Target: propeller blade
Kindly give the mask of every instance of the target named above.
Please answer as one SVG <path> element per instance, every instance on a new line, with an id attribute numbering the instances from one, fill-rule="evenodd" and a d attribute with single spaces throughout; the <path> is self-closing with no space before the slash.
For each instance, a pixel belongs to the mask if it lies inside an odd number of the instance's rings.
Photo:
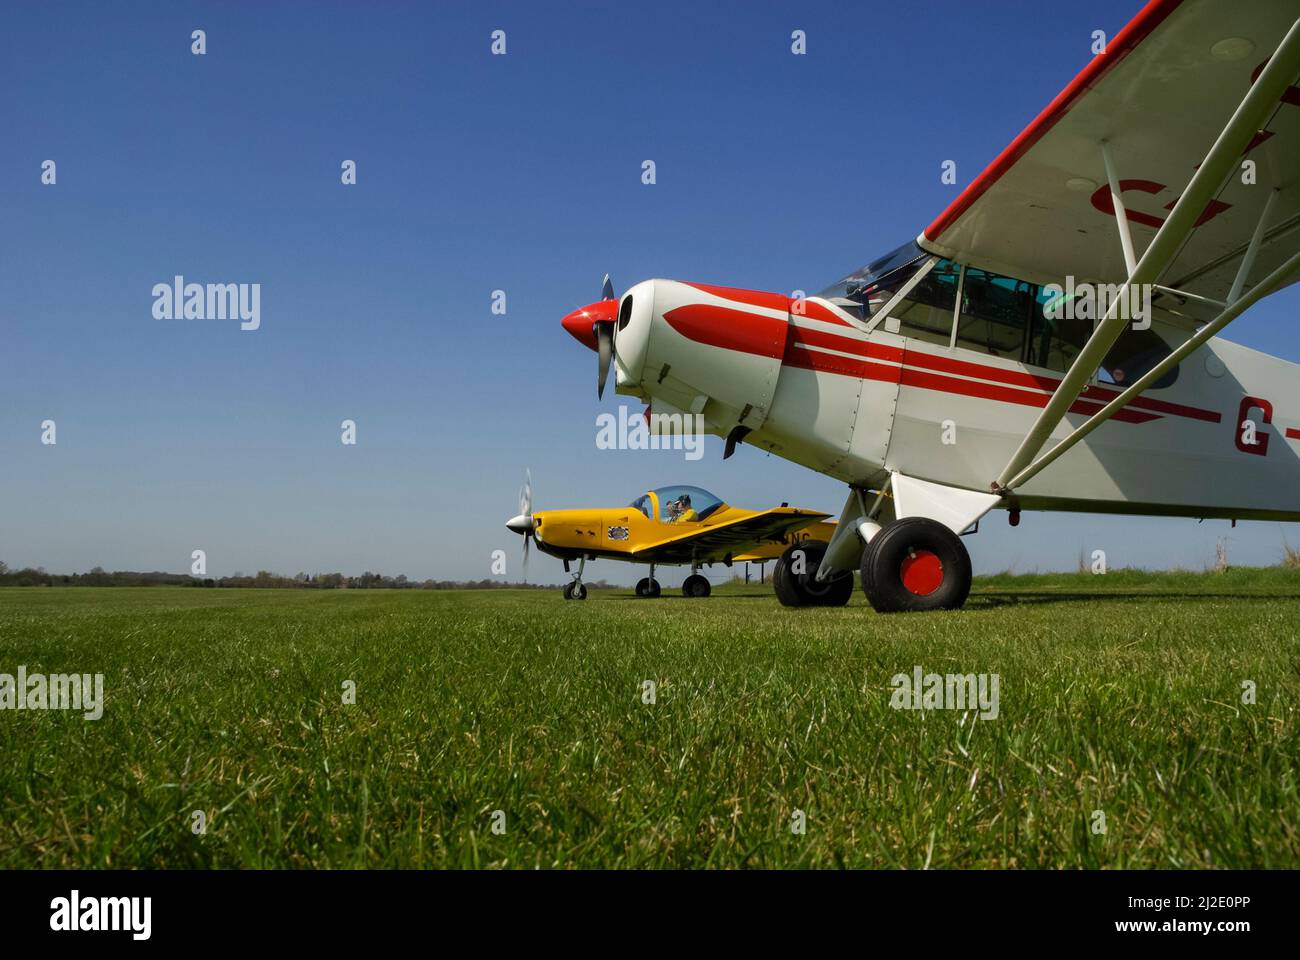
<path id="1" fill-rule="evenodd" d="M 506 526 L 523 536 L 522 555 L 523 582 L 527 582 L 529 555 L 534 523 L 532 515 L 533 495 L 531 473 L 530 469 L 526 468 L 525 482 L 519 492 L 519 503 L 520 515 L 509 522 Z"/>
<path id="2" fill-rule="evenodd" d="M 520 489 L 519 501 L 520 513 L 531 518 L 532 508 L 532 486 L 530 470 L 526 470 L 526 478 L 525 485 Z"/>
<path id="3" fill-rule="evenodd" d="M 602 300 L 610 300 L 615 299 L 615 294 L 610 276 L 607 272 L 604 277 L 602 289 Z"/>
<path id="4" fill-rule="evenodd" d="M 598 399 L 602 398 L 613 353 L 613 343 L 612 324 L 606 323 L 601 323 L 596 325 L 598 353 Z"/>

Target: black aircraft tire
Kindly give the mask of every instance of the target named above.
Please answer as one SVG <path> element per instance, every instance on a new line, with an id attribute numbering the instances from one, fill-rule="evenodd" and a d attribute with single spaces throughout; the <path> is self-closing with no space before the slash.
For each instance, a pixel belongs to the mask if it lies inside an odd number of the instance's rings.
<path id="1" fill-rule="evenodd" d="M 787 547 L 777 565 L 773 578 L 774 589 L 780 602 L 785 606 L 798 607 L 821 606 L 844 606 L 853 593 L 852 572 L 843 572 L 823 581 L 817 581 L 815 575 L 828 546 L 824 541 L 804 540 Z M 802 567 L 803 573 L 795 573 L 796 567 Z"/>
<path id="2" fill-rule="evenodd" d="M 682 588 L 684 596 L 688 598 L 704 598 L 709 596 L 711 592 L 711 584 L 706 578 L 698 574 L 692 574 L 683 583 Z"/>
<path id="3" fill-rule="evenodd" d="M 846 606 L 854 591 L 854 581 L 851 571 L 835 576 L 830 582 L 830 589 L 822 596 L 819 605 L 830 607 Z"/>
<path id="4" fill-rule="evenodd" d="M 799 594 L 790 583 L 784 555 L 775 565 L 772 578 L 773 589 L 778 600 L 783 606 L 792 607 L 804 606 Z"/>

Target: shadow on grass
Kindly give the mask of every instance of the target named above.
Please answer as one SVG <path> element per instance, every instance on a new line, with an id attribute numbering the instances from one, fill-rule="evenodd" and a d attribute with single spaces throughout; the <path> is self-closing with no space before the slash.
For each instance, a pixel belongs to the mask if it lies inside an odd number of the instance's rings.
<path id="1" fill-rule="evenodd" d="M 679 591 L 665 591 L 657 598 L 647 598 L 639 597 L 632 593 L 620 593 L 607 595 L 604 599 L 621 601 L 652 602 L 670 600 L 690 600 L 695 603 L 707 604 L 712 600 L 761 600 L 774 599 L 774 595 L 770 591 L 765 593 L 741 594 L 729 593 L 711 596 L 707 598 L 687 598 Z"/>
<path id="2" fill-rule="evenodd" d="M 986 588 L 982 590 L 977 587 L 969 596 L 965 610 L 993 609 L 1008 606 L 1082 603 L 1111 600 L 1124 601 L 1149 600 L 1153 601 L 1288 600 L 1300 601 L 1300 593 L 1272 591 L 1249 592 L 1152 589 L 1077 591 L 1054 590 L 1050 588 L 1026 589 Z M 776 599 L 770 589 L 760 589 L 755 591 L 717 593 L 707 598 L 687 598 L 677 589 L 666 590 L 657 598 L 638 597 L 630 591 L 601 590 L 601 600 L 642 603 L 690 601 L 706 609 L 712 601 L 771 601 Z M 856 588 L 850 603 L 865 600 L 860 588 Z"/>
<path id="3" fill-rule="evenodd" d="M 991 608 L 1012 605 L 1094 602 L 1101 600 L 1260 600 L 1300 600 L 1300 594 L 1292 593 L 1205 592 L 1148 590 L 1081 592 L 1055 592 L 995 590 L 989 592 L 971 593 L 966 605 L 967 609 Z"/>

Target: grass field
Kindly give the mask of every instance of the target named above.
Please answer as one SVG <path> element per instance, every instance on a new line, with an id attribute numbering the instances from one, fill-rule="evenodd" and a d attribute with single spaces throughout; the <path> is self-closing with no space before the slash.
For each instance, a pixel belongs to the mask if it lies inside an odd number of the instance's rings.
<path id="1" fill-rule="evenodd" d="M 0 671 L 104 673 L 106 709 L 98 722 L 73 712 L 0 710 L 0 867 L 1292 867 L 1300 865 L 1297 704 L 1300 699 L 1300 573 L 1278 569 L 1204 574 L 1003 577 L 979 580 L 966 610 L 952 614 L 880 617 L 857 594 L 847 609 L 784 610 L 765 586 L 724 586 L 709 600 L 636 600 L 629 591 L 594 591 L 586 603 L 565 603 L 555 591 L 277 591 L 164 588 L 0 589 Z M 891 676 L 923 671 L 999 675 L 998 718 L 983 721 L 967 710 L 891 710 Z M 191 832 L 193 810 L 207 811 L 207 833 Z M 1242 681 L 1256 684 L 1256 703 L 1242 704 Z M 345 680 L 356 682 L 356 705 L 342 703 Z M 655 704 L 643 703 L 643 681 L 656 682 Z M 493 833 L 493 811 L 503 811 L 505 833 Z M 795 810 L 806 815 L 806 832 L 794 833 Z"/>

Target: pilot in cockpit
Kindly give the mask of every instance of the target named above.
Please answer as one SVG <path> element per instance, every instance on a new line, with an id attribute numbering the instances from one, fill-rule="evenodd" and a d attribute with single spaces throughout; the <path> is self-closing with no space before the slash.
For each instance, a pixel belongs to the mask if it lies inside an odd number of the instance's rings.
<path id="1" fill-rule="evenodd" d="M 698 521 L 698 515 L 692 508 L 689 494 L 682 494 L 679 499 L 670 503 L 670 518 L 669 522 L 674 523 Z"/>

